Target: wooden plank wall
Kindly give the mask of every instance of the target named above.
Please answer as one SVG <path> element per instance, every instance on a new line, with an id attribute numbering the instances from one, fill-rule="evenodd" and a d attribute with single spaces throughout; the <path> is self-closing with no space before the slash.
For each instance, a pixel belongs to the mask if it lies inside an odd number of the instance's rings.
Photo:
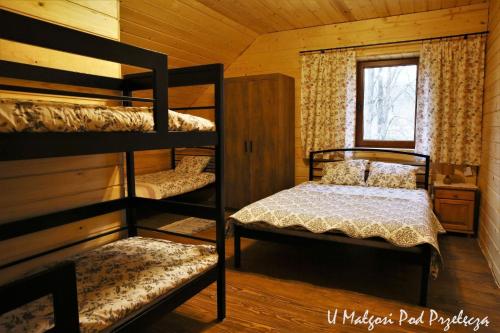
<path id="1" fill-rule="evenodd" d="M 489 35 L 487 44 L 485 88 L 483 118 L 483 136 L 481 170 L 479 176 L 479 184 L 481 192 L 479 235 L 479 243 L 485 255 L 496 278 L 497 283 L 500 282 L 500 0 L 491 0 L 489 10 Z"/>
<path id="2" fill-rule="evenodd" d="M 122 161 L 122 154 L 107 154 L 74 157 L 4 162 L 0 163 L 0 223 L 68 208 L 75 207 L 121 197 L 123 192 Z M 18 1 L 0 0 L 0 8 L 9 10 L 117 40 L 119 39 L 119 6 L 116 0 L 60 0 L 54 1 L 32 0 Z M 5 263 L 30 254 L 111 229 L 123 223 L 122 213 L 118 212 L 6 241 L 0 242 L 0 263 Z M 0 40 L 0 59 L 20 62 L 115 77 L 121 77 L 121 65 L 90 58 L 72 55 L 8 41 Z M 75 247 L 56 255 L 52 255 L 2 271 L 0 275 L 0 284 L 27 270 L 65 255 L 108 242 L 120 235 L 114 235 L 80 246 Z M 27 98 L 41 98 L 33 95 Z M 95 102 L 78 100 L 83 103 Z M 5 92 L 1 96 L 8 96 Z"/>
<path id="3" fill-rule="evenodd" d="M 477 4 L 462 7 L 376 19 L 293 30 L 267 34 L 259 36 L 253 44 L 226 70 L 226 77 L 271 73 L 278 72 L 295 77 L 296 93 L 296 125 L 295 136 L 296 153 L 295 174 L 297 183 L 307 180 L 308 167 L 301 154 L 300 127 L 300 74 L 299 51 L 303 50 L 363 44 L 364 43 L 402 41 L 407 40 L 483 31 L 487 28 L 488 4 Z M 418 44 L 407 46 L 398 46 L 379 48 L 372 48 L 359 52 L 359 57 L 366 57 L 394 53 L 410 53 L 418 51 Z"/>

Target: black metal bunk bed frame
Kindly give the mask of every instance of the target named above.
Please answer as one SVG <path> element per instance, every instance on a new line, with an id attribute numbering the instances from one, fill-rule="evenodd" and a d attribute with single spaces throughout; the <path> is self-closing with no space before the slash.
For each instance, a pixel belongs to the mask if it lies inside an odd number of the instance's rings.
<path id="1" fill-rule="evenodd" d="M 241 239 L 242 237 L 251 239 L 292 244 L 308 245 L 319 242 L 333 242 L 380 249 L 390 251 L 400 252 L 411 263 L 415 263 L 422 266 L 420 284 L 419 305 L 423 306 L 427 306 L 427 298 L 432 250 L 430 244 L 423 244 L 408 248 L 398 247 L 380 238 L 359 239 L 351 238 L 342 234 L 321 234 L 321 238 L 307 231 L 292 231 L 288 233 L 280 233 L 279 230 L 256 228 L 246 228 L 241 224 L 233 223 L 234 241 L 234 264 L 237 269 L 241 266 Z M 424 164 L 419 163 L 413 164 L 424 168 L 423 181 L 416 184 L 428 191 L 429 187 L 430 157 L 427 155 L 395 150 L 374 148 L 345 148 L 341 149 L 332 149 L 310 152 L 309 157 L 309 181 L 315 180 L 315 163 L 326 163 L 339 161 L 339 159 L 332 158 L 324 159 L 315 159 L 316 155 L 328 153 L 362 152 L 379 153 L 386 153 L 410 156 L 424 159 Z"/>
<path id="2" fill-rule="evenodd" d="M 113 331 L 133 328 L 141 324 L 138 319 L 171 311 L 212 283 L 217 281 L 217 318 L 222 321 L 225 317 L 225 270 L 223 162 L 224 158 L 223 93 L 223 65 L 217 64 L 167 70 L 167 59 L 166 55 L 24 16 L 0 9 L 0 38 L 13 41 L 113 62 L 149 69 L 149 73 L 129 75 L 122 79 L 80 73 L 0 60 L 0 76 L 9 78 L 83 87 L 121 91 L 121 96 L 0 84 L 0 90 L 102 99 L 121 100 L 125 105 L 134 101 L 153 102 L 155 131 L 150 133 L 129 132 L 43 133 L 0 133 L 0 161 L 76 155 L 126 152 L 128 196 L 122 198 L 11 222 L 0 225 L 0 241 L 67 224 L 111 212 L 125 209 L 127 225 L 17 260 L 0 265 L 2 269 L 79 244 L 115 233 L 127 230 L 129 236 L 135 236 L 141 227 L 136 224 L 135 210 L 152 206 L 168 212 L 216 220 L 216 246 L 219 259 L 217 265 L 140 310 Z M 135 197 L 134 162 L 134 150 L 141 150 L 196 146 L 215 146 L 216 199 L 215 206 L 208 206 Z M 66 262 L 32 276 L 21 279 L 0 287 L 0 313 L 4 313 L 47 294 L 53 294 L 55 323 L 51 332 L 79 332 L 75 271 L 74 264 Z M 216 132 L 168 132 L 168 113 L 167 92 L 168 87 L 213 84 L 215 88 L 215 114 Z M 132 91 L 152 88 L 153 99 L 132 97 Z"/>

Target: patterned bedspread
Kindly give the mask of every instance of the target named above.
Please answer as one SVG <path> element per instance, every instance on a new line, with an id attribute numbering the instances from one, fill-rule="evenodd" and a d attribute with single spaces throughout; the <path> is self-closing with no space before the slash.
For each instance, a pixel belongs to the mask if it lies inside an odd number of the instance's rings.
<path id="1" fill-rule="evenodd" d="M 129 107 L 79 104 L 56 102 L 10 99 L 0 99 L 0 132 L 122 132 L 126 131 L 147 132 L 154 131 L 153 107 Z M 212 131 L 216 129 L 214 123 L 204 118 L 177 112 L 169 110 L 169 131 Z"/>
<path id="2" fill-rule="evenodd" d="M 357 186 L 333 185 L 320 184 L 316 182 L 307 182 L 290 189 L 282 191 L 247 206 L 231 216 L 237 223 L 248 224 L 264 223 L 273 227 L 280 228 L 302 227 L 314 233 L 322 233 L 334 231 L 341 232 L 353 238 L 359 238 L 380 237 L 399 247 L 410 247 L 425 243 L 431 244 L 439 253 L 437 235 L 445 231 L 433 213 L 428 193 L 424 190 L 418 190 Z"/>
<path id="3" fill-rule="evenodd" d="M 187 174 L 170 170 L 136 176 L 136 195 L 139 197 L 143 197 L 155 199 L 159 199 L 166 198 L 190 192 L 215 182 L 215 174 L 207 172 L 203 172 L 198 174 Z"/>
<path id="4" fill-rule="evenodd" d="M 158 297 L 166 294 L 175 287 L 216 265 L 218 257 L 214 246 L 180 244 L 165 240 L 137 237 L 133 237 L 117 241 L 73 257 L 76 264 L 80 329 L 81 333 L 99 332 L 107 329 Z M 51 297 L 44 297 L 29 304 L 0 316 L 0 332 L 44 332 L 53 326 L 53 313 Z"/>

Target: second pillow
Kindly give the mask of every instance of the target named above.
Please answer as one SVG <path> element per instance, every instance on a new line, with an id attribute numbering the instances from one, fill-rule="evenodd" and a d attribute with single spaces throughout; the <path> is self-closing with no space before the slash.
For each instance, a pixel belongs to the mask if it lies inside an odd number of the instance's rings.
<path id="1" fill-rule="evenodd" d="M 353 160 L 348 160 L 336 162 L 330 162 L 325 164 L 323 171 L 324 171 L 324 175 L 321 180 L 321 183 L 325 184 L 346 185 L 365 185 L 365 173 L 368 162 L 368 160 L 357 159 Z"/>

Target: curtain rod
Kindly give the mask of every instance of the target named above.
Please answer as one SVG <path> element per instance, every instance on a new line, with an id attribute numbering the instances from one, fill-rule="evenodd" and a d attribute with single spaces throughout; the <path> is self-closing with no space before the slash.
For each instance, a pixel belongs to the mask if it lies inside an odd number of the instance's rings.
<path id="1" fill-rule="evenodd" d="M 319 49 L 309 50 L 300 51 L 299 54 L 311 53 L 318 52 L 323 53 L 327 51 L 337 50 L 344 49 L 359 48 L 386 45 L 395 44 L 410 43 L 422 41 L 427 41 L 441 39 L 459 37 L 464 37 L 466 40 L 468 36 L 487 34 L 490 32 L 488 31 L 479 32 L 464 34 L 452 35 L 436 37 L 416 39 L 410 40 L 399 41 L 389 42 L 374 43 L 370 44 L 362 44 L 351 46 L 345 46 L 330 48 Z"/>

